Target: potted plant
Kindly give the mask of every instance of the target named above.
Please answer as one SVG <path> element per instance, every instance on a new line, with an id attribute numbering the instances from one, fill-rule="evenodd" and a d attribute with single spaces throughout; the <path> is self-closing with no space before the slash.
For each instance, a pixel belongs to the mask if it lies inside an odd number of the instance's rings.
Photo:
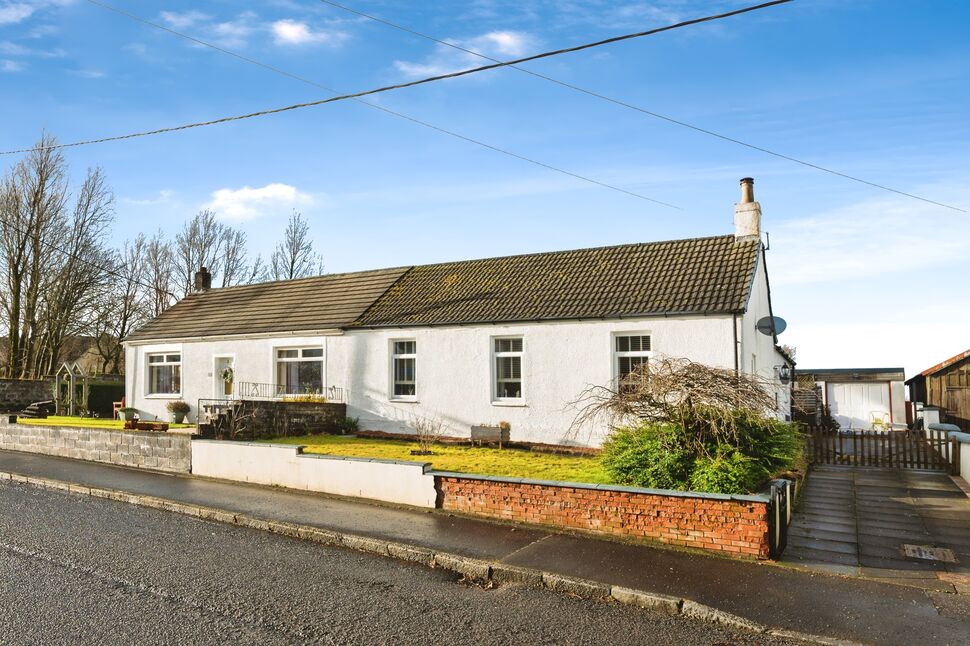
<path id="1" fill-rule="evenodd" d="M 183 422 L 186 416 L 190 412 L 190 407 L 188 403 L 182 400 L 175 400 L 167 403 L 166 408 L 171 414 L 173 423 L 179 424 Z"/>
<path id="2" fill-rule="evenodd" d="M 123 407 L 118 410 L 118 416 L 119 420 L 123 421 L 127 421 L 132 419 L 136 413 L 137 409 L 130 407 Z"/>

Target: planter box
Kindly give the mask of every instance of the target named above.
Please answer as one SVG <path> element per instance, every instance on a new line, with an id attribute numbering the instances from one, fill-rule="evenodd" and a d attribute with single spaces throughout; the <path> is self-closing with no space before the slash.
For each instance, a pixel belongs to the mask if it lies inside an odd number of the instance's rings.
<path id="1" fill-rule="evenodd" d="M 495 426 L 471 426 L 471 438 L 472 442 L 483 443 L 497 443 L 501 446 L 502 444 L 510 441 L 510 430 Z"/>

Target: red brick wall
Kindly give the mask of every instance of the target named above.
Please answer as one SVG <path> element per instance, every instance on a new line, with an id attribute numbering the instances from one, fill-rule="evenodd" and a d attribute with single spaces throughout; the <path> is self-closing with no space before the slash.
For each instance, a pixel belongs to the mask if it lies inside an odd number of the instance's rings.
<path id="1" fill-rule="evenodd" d="M 445 510 L 534 524 L 547 525 L 641 539 L 759 559 L 768 559 L 768 519 L 767 502 L 682 496 L 476 479 L 462 476 L 436 476 L 440 507 Z"/>

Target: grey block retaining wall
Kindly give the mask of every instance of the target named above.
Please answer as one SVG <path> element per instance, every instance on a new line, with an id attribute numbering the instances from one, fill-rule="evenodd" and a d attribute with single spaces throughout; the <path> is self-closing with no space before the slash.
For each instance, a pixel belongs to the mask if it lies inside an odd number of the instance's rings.
<path id="1" fill-rule="evenodd" d="M 9 379 L 0 379 L 0 411 L 7 412 L 13 412 L 22 410 L 30 404 L 36 402 L 50 400 L 53 396 L 53 383 L 51 379 L 35 380 Z"/>
<path id="2" fill-rule="evenodd" d="M 141 432 L 1 423 L 0 428 L 0 449 L 37 453 L 170 472 L 187 473 L 191 472 L 191 435 L 178 433 Z"/>

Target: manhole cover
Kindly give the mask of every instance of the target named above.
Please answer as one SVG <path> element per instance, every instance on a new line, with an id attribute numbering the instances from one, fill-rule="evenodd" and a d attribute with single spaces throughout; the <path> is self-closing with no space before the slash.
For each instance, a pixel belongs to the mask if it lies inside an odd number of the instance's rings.
<path id="1" fill-rule="evenodd" d="M 922 545 L 902 544 L 902 551 L 906 557 L 924 560 L 939 561 L 953 563 L 957 562 L 954 552 L 949 549 Z"/>

